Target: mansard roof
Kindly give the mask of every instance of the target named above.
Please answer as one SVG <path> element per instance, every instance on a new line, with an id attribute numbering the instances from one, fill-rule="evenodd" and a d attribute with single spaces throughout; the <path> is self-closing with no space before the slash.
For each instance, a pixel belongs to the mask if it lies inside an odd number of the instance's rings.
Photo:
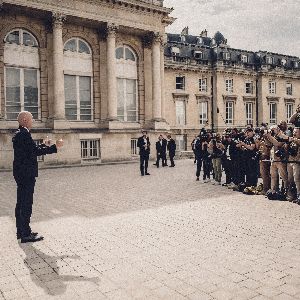
<path id="1" fill-rule="evenodd" d="M 252 51 L 241 49 L 232 48 L 227 45 L 227 41 L 221 32 L 216 32 L 213 38 L 205 36 L 195 36 L 187 34 L 167 34 L 167 44 L 164 52 L 166 57 L 172 57 L 175 51 L 177 57 L 184 59 L 190 58 L 188 59 L 199 61 L 208 61 L 212 63 L 219 61 L 226 60 L 228 65 L 232 65 L 236 63 L 242 63 L 249 66 L 252 68 L 260 69 L 262 66 L 267 65 L 271 68 L 281 67 L 285 69 L 295 69 L 300 70 L 300 61 L 299 57 L 281 54 L 265 51 Z M 243 61 L 242 56 L 247 56 L 246 61 Z M 195 55 L 199 52 L 203 54 L 200 56 Z M 229 55 L 225 55 L 224 53 L 229 53 Z"/>

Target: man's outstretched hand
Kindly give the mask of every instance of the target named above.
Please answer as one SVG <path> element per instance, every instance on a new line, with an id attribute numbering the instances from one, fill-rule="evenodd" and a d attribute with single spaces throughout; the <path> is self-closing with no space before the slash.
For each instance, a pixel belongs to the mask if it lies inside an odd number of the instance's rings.
<path id="1" fill-rule="evenodd" d="M 64 141 L 61 139 L 57 140 L 56 141 L 56 147 L 59 148 L 63 147 Z"/>

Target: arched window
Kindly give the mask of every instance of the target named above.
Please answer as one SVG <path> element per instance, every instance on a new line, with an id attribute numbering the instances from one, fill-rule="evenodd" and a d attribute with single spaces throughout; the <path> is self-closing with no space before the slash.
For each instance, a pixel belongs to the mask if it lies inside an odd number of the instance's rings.
<path id="1" fill-rule="evenodd" d="M 93 76 L 92 53 L 90 46 L 84 41 L 78 38 L 73 38 L 65 43 L 64 50 L 64 75 L 65 97 L 65 114 L 67 119 L 71 121 L 91 121 L 93 118 L 93 112 L 92 89 Z"/>
<path id="2" fill-rule="evenodd" d="M 118 118 L 120 121 L 131 122 L 138 122 L 138 103 L 137 80 L 137 59 L 136 55 L 133 50 L 129 47 L 124 45 L 116 49 L 117 67 L 117 73 L 118 95 Z"/>
<path id="3" fill-rule="evenodd" d="M 4 53 L 5 77 L 5 102 L 6 120 L 16 120 L 19 112 L 23 110 L 26 110 L 32 113 L 34 119 L 40 119 L 40 80 L 38 43 L 35 37 L 29 32 L 23 29 L 15 29 L 8 33 L 5 38 Z"/>

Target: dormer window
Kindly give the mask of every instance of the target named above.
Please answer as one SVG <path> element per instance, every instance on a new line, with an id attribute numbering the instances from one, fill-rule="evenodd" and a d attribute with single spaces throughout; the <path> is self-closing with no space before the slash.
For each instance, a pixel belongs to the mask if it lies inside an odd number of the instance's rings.
<path id="1" fill-rule="evenodd" d="M 246 55 L 241 55 L 241 61 L 244 63 L 248 63 L 248 56 Z"/>
<path id="2" fill-rule="evenodd" d="M 171 47 L 171 50 L 172 56 L 179 56 L 180 52 L 180 48 L 176 47 Z"/>
<path id="3" fill-rule="evenodd" d="M 269 64 L 273 64 L 273 57 L 269 56 L 267 56 L 266 59 L 266 63 Z"/>
<path id="4" fill-rule="evenodd" d="M 203 38 L 201 37 L 197 37 L 197 44 L 202 44 L 203 42 Z"/>
<path id="5" fill-rule="evenodd" d="M 203 57 L 203 55 L 202 51 L 195 51 L 194 54 L 195 59 L 202 59 Z"/>
<path id="6" fill-rule="evenodd" d="M 183 34 L 180 38 L 181 38 L 181 42 L 184 43 L 186 42 L 186 38 Z"/>
<path id="7" fill-rule="evenodd" d="M 287 60 L 285 59 L 281 59 L 281 65 L 284 66 L 287 64 Z"/>
<path id="8" fill-rule="evenodd" d="M 223 52 L 223 59 L 226 60 L 230 60 L 230 53 L 228 52 Z"/>
<path id="9" fill-rule="evenodd" d="M 293 64 L 294 68 L 298 68 L 299 66 L 299 65 L 298 61 L 294 61 Z"/>

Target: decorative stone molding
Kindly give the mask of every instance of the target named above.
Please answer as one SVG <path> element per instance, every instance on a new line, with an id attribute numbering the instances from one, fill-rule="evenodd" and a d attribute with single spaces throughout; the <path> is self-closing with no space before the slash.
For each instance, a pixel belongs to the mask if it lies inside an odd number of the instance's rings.
<path id="1" fill-rule="evenodd" d="M 281 97 L 273 96 L 269 96 L 265 97 L 267 98 L 268 105 L 270 102 L 279 102 L 280 98 Z"/>
<path id="2" fill-rule="evenodd" d="M 66 15 L 62 14 L 64 13 L 56 12 L 52 12 L 52 26 L 55 27 L 61 27 L 66 20 Z"/>
<path id="3" fill-rule="evenodd" d="M 223 99 L 224 102 L 229 101 L 233 101 L 235 104 L 237 100 L 237 98 L 239 96 L 235 95 L 222 95 Z"/>
<path id="4" fill-rule="evenodd" d="M 246 102 L 256 102 L 257 98 L 254 96 L 243 96 L 243 101 Z"/>
<path id="5" fill-rule="evenodd" d="M 109 23 L 107 24 L 106 33 L 106 37 L 114 37 L 115 39 L 118 30 L 119 28 L 119 26 L 114 23 Z"/>
<path id="6" fill-rule="evenodd" d="M 210 95 L 202 94 L 195 94 L 196 99 L 197 103 L 198 104 L 202 102 L 207 102 L 211 101 L 211 97 L 212 98 Z"/>
<path id="7" fill-rule="evenodd" d="M 295 103 L 296 102 L 296 98 L 290 97 L 285 97 L 284 100 L 285 103 Z"/>
<path id="8" fill-rule="evenodd" d="M 177 99 L 178 100 L 186 101 L 188 103 L 189 98 L 189 94 L 184 92 L 176 92 L 172 93 L 174 103 Z"/>
<path id="9" fill-rule="evenodd" d="M 153 32 L 152 35 L 152 42 L 155 43 L 161 43 L 159 44 L 163 45 L 163 40 L 164 42 L 163 35 L 159 32 Z"/>

